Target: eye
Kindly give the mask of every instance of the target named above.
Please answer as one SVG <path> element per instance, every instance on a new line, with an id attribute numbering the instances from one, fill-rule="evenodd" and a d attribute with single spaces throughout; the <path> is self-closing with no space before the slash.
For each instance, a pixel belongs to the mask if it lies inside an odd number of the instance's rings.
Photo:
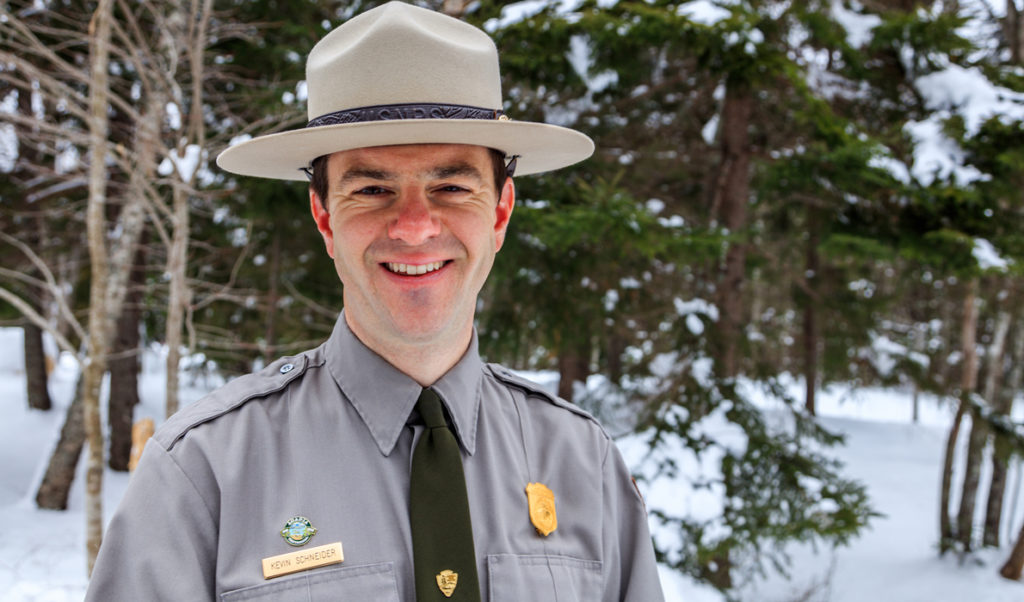
<path id="1" fill-rule="evenodd" d="M 375 186 L 371 185 L 359 189 L 355 191 L 355 194 L 362 195 L 374 196 L 384 194 L 388 192 L 385 188 L 379 186 Z"/>
<path id="2" fill-rule="evenodd" d="M 472 192 L 472 188 L 457 184 L 443 184 L 433 189 L 434 193 L 450 195 L 455 195 L 466 194 Z"/>

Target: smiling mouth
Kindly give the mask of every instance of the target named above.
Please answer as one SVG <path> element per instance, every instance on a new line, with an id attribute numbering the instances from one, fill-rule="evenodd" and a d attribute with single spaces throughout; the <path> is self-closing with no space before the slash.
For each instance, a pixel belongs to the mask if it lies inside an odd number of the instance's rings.
<path id="1" fill-rule="evenodd" d="M 413 276 L 419 276 L 434 272 L 442 268 L 448 262 L 444 261 L 438 261 L 425 264 L 416 265 L 403 263 L 389 262 L 382 264 L 388 271 L 397 274 Z"/>

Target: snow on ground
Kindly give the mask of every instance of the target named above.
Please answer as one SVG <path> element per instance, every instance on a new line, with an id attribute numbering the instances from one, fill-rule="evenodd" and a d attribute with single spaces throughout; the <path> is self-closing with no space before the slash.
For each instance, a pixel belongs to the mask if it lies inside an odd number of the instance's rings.
<path id="1" fill-rule="evenodd" d="M 846 474 L 867 483 L 875 508 L 883 514 L 852 545 L 837 550 L 792 546 L 792 580 L 773 574 L 743 586 L 741 600 L 753 602 L 860 602 L 864 601 L 935 602 L 1004 602 L 1024 600 L 1024 584 L 1003 581 L 996 573 L 1009 548 L 984 553 L 961 566 L 955 557 L 937 558 L 935 551 L 939 465 L 952 410 L 922 396 L 919 422 L 912 425 L 910 396 L 880 389 L 853 392 L 837 386 L 821 393 L 818 410 L 826 427 L 847 434 L 847 445 L 835 453 L 847 463 Z M 50 380 L 56 408 L 49 412 L 28 411 L 25 400 L 20 329 L 0 329 L 0 486 L 0 512 L 13 534 L 0 539 L 0 602 L 60 602 L 81 600 L 86 586 L 82 478 L 77 480 L 66 512 L 40 511 L 34 507 L 33 495 L 70 401 L 77 371 L 74 361 L 64 357 Z M 135 418 L 162 416 L 162 356 L 152 348 L 145 354 L 140 389 L 144 398 Z M 722 602 L 722 595 L 662 567 L 662 581 L 668 602 Z M 215 375 L 192 371 L 183 375 L 186 403 L 219 383 Z M 104 509 L 108 517 L 128 482 L 126 474 L 106 473 Z M 1016 532 L 1024 518 L 1024 502 L 1018 502 L 1011 528 Z M 1010 487 L 1023 490 L 1020 470 L 1012 469 Z M 757 402 L 771 412 L 772 400 L 762 399 Z M 627 457 L 635 457 L 628 441 L 623 441 Z"/>

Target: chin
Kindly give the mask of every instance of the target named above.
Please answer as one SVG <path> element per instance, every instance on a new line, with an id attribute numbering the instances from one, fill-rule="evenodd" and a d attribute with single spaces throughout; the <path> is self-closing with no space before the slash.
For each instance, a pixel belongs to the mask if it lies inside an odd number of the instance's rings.
<path id="1" fill-rule="evenodd" d="M 406 315 L 393 321 L 395 329 L 405 338 L 411 341 L 426 342 L 443 337 L 457 330 L 452 316 L 421 316 L 417 317 Z"/>

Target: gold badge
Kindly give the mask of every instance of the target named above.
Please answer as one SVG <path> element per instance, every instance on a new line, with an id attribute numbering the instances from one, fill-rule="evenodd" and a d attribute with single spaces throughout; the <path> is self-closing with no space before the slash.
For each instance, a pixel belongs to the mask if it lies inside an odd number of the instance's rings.
<path id="1" fill-rule="evenodd" d="M 309 569 L 341 563 L 344 559 L 341 542 L 335 543 L 262 559 L 263 574 L 265 579 L 269 579 Z"/>
<path id="2" fill-rule="evenodd" d="M 440 572 L 436 577 L 437 584 L 440 590 L 446 598 L 450 598 L 452 595 L 457 585 L 458 578 L 458 574 L 450 570 L 447 569 Z"/>
<path id="3" fill-rule="evenodd" d="M 546 536 L 557 529 L 557 519 L 554 494 L 548 487 L 541 483 L 529 483 L 526 488 L 528 500 L 530 520 L 540 534 Z"/>

